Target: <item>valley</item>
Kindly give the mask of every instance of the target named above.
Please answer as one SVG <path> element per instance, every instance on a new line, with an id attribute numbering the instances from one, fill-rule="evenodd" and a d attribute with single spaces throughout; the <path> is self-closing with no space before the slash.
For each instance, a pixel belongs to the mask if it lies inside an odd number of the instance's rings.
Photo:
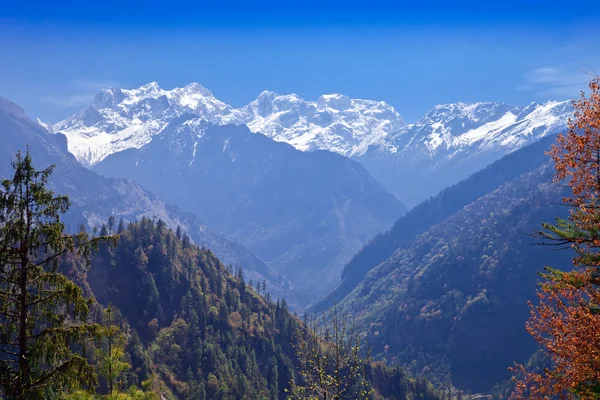
<path id="1" fill-rule="evenodd" d="M 38 165 L 55 164 L 50 188 L 70 196 L 73 205 L 64 218 L 66 228 L 106 232 L 109 218 L 120 220 L 117 250 L 103 245 L 93 256 L 90 269 L 81 268 L 83 261 L 70 260 L 61 267 L 101 306 L 115 305 L 133 343 L 127 351 L 134 372 L 127 377 L 133 385 L 153 376 L 164 398 L 262 398 L 285 398 L 303 365 L 293 349 L 304 324 L 298 314 L 327 313 L 332 307 L 351 318 L 376 363 L 369 367 L 369 384 L 373 393 L 436 399 L 447 393 L 494 393 L 512 376 L 508 368 L 513 362 L 526 363 L 536 351 L 535 342 L 523 328 L 539 274 L 547 264 L 569 265 L 571 252 L 550 253 L 531 236 L 545 222 L 569 215 L 557 203 L 567 192 L 552 181 L 554 171 L 546 153 L 567 125 L 572 106 L 560 101 L 514 108 L 497 102 L 438 106 L 417 123 L 406 125 L 398 113 L 384 103 L 325 94 L 316 103 L 263 91 L 257 100 L 240 109 L 230 108 L 197 83 L 168 91 L 153 83 L 134 89 L 103 89 L 84 110 L 50 127 L 29 118 L 20 107 L 4 98 L 0 103 L 2 175 L 10 176 L 9 160 L 19 150 L 27 148 Z M 137 295 L 135 306 L 128 298 Z"/>

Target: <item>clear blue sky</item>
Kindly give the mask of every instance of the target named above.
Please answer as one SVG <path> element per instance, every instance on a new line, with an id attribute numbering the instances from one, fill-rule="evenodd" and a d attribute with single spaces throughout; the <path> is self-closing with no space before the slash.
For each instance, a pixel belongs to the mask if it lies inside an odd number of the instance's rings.
<path id="1" fill-rule="evenodd" d="M 0 95 L 21 104 L 30 115 L 51 122 L 59 120 L 87 104 L 100 88 L 113 85 L 128 88 L 156 80 L 165 89 L 196 81 L 210 89 L 218 98 L 235 106 L 246 104 L 266 89 L 282 93 L 295 93 L 307 99 L 316 99 L 320 94 L 338 92 L 354 97 L 383 100 L 393 105 L 409 122 L 413 122 L 436 104 L 460 101 L 500 101 L 516 104 L 574 97 L 585 85 L 587 78 L 583 71 L 600 71 L 600 7 L 585 1 L 561 2 L 529 0 L 496 2 L 417 1 L 413 2 L 352 1 L 336 2 L 314 1 L 210 2 L 134 2 L 108 0 L 95 2 L 41 2 L 6 0 L 0 9 Z"/>

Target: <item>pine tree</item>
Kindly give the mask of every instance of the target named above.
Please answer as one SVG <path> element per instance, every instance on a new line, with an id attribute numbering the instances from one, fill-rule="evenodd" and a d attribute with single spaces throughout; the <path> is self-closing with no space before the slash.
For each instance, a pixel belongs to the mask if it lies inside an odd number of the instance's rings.
<path id="1" fill-rule="evenodd" d="M 278 384 L 279 378 L 277 361 L 275 357 L 271 357 L 269 363 L 268 376 L 269 388 L 271 399 L 278 399 L 279 395 L 279 388 Z"/>
<path id="2" fill-rule="evenodd" d="M 49 392 L 60 392 L 71 387 L 95 387 L 97 379 L 93 369 L 83 356 L 74 352 L 74 348 L 85 346 L 86 340 L 101 332 L 99 325 L 86 323 L 90 302 L 85 299 L 81 289 L 58 270 L 60 258 L 67 253 L 76 252 L 88 261 L 90 250 L 105 238 L 90 238 L 83 230 L 75 235 L 67 235 L 59 216 L 69 208 L 69 198 L 56 195 L 46 187 L 54 166 L 39 171 L 34 168 L 28 151 L 24 158 L 19 151 L 13 163 L 14 177 L 3 181 L 0 190 L 0 391 L 8 399 L 30 399 L 44 398 Z"/>
<path id="3" fill-rule="evenodd" d="M 100 347 L 97 351 L 97 355 L 99 359 L 100 374 L 105 378 L 108 386 L 108 395 L 111 396 L 115 393 L 119 393 L 119 384 L 118 380 L 122 373 L 130 367 L 128 363 L 124 361 L 125 353 L 126 338 L 118 326 L 114 323 L 112 306 L 109 306 L 105 311 L 105 324 L 103 333 L 105 346 Z"/>
<path id="4" fill-rule="evenodd" d="M 110 235 L 114 234 L 115 232 L 115 217 L 111 215 L 108 220 L 108 230 Z"/>

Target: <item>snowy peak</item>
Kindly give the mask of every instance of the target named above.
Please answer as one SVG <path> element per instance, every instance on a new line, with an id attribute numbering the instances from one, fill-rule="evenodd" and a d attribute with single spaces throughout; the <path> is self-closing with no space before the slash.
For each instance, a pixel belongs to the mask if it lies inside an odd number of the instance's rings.
<path id="1" fill-rule="evenodd" d="M 378 143 L 390 133 L 397 131 L 404 125 L 402 118 L 392 107 L 383 102 L 355 99 L 339 94 L 323 95 L 315 101 L 307 101 L 295 94 L 282 95 L 269 91 L 262 92 L 257 99 L 238 109 L 216 99 L 212 92 L 198 83 L 193 82 L 183 87 L 165 90 L 160 87 L 157 82 L 151 82 L 134 89 L 107 88 L 100 91 L 87 108 L 52 127 L 52 132 L 61 132 L 67 136 L 70 150 L 83 165 L 92 166 L 110 154 L 130 148 L 139 148 L 149 142 L 170 123 L 182 115 L 189 114 L 215 124 L 246 124 L 254 133 L 262 133 L 277 141 L 286 142 L 301 150 L 325 149 L 349 156 L 363 152 L 373 143 Z"/>
<path id="2" fill-rule="evenodd" d="M 281 95 L 269 91 L 265 91 L 260 94 L 258 98 L 250 103 L 245 107 L 253 110 L 257 110 L 262 107 L 261 115 L 266 116 L 270 114 L 289 111 L 297 111 L 305 108 L 309 106 L 308 103 L 295 94 Z"/>
<path id="3" fill-rule="evenodd" d="M 157 82 L 151 82 L 134 89 L 107 88 L 100 91 L 87 108 L 50 128 L 54 131 L 67 135 L 69 149 L 79 161 L 88 166 L 95 164 L 111 154 L 131 148 L 140 148 L 162 132 L 172 122 L 183 116 L 192 117 L 215 124 L 246 124 L 253 133 L 261 133 L 277 141 L 285 142 L 303 151 L 324 149 L 350 157 L 361 158 L 367 153 L 388 157 L 402 157 L 412 162 L 422 160 L 434 160 L 434 165 L 441 165 L 443 160 L 489 151 L 505 153 L 564 128 L 571 113 L 570 103 L 553 101 L 542 104 L 533 103 L 525 107 L 516 107 L 498 102 L 458 103 L 437 105 L 415 124 L 406 125 L 398 112 L 385 102 L 352 98 L 338 93 L 322 95 L 314 101 L 308 101 L 295 94 L 279 94 L 266 90 L 244 107 L 234 108 L 216 98 L 211 91 L 196 82 L 170 90 L 162 89 Z"/>
<path id="4" fill-rule="evenodd" d="M 103 89 L 93 98 L 92 105 L 96 108 L 101 108 L 114 107 L 118 105 L 125 98 L 125 94 L 119 89 L 114 87 L 110 87 L 112 88 Z"/>
<path id="5" fill-rule="evenodd" d="M 200 116 L 207 118 L 209 120 L 216 117 L 220 114 L 226 114 L 231 112 L 231 107 L 215 98 L 212 92 L 201 85 L 194 82 L 181 88 L 176 88 L 171 91 L 167 92 L 167 96 L 172 102 L 180 107 Z"/>
<path id="6" fill-rule="evenodd" d="M 339 94 L 322 95 L 315 101 L 307 101 L 294 94 L 282 95 L 265 91 L 255 100 L 242 109 L 240 122 L 245 123 L 254 132 L 260 132 L 278 141 L 286 142 L 303 151 L 323 149 L 350 156 L 363 152 L 371 144 L 381 140 L 389 134 L 401 128 L 404 124 L 401 116 L 390 106 L 383 102 L 355 99 Z"/>
<path id="7" fill-rule="evenodd" d="M 573 110 L 571 101 L 558 101 L 552 100 L 545 103 L 532 102 L 527 106 L 521 109 L 517 119 L 520 120 L 527 119 L 548 120 L 548 118 L 555 120 L 558 118 L 571 117 L 573 113 Z"/>
<path id="8" fill-rule="evenodd" d="M 171 90 L 164 90 L 154 81 L 134 89 L 125 89 L 113 88 L 102 89 L 94 98 L 90 106 L 53 126 L 51 131 L 64 133 L 68 139 L 69 151 L 86 166 L 94 165 L 110 154 L 132 148 L 139 148 L 147 143 L 173 120 L 185 114 L 192 114 L 216 123 L 222 123 L 224 116 L 231 113 L 231 107 L 215 98 L 211 92 L 198 83 L 193 82 L 184 87 Z"/>
<path id="9" fill-rule="evenodd" d="M 335 110 L 340 111 L 346 110 L 352 107 L 352 99 L 346 96 L 339 94 L 332 94 L 328 95 L 321 95 L 317 101 L 317 111 Z"/>
<path id="10" fill-rule="evenodd" d="M 435 107 L 416 123 L 416 127 L 423 127 L 432 126 L 439 129 L 443 126 L 448 133 L 458 133 L 489 122 L 499 119 L 507 113 L 514 113 L 518 112 L 518 108 L 501 103 L 481 102 L 483 103 L 460 103 L 439 105 Z"/>
<path id="11" fill-rule="evenodd" d="M 172 91 L 190 95 L 196 95 L 209 98 L 215 98 L 212 92 L 197 82 L 193 82 L 181 88 L 177 88 Z"/>
<path id="12" fill-rule="evenodd" d="M 485 151 L 493 151 L 505 154 L 550 134 L 557 133 L 566 129 L 568 120 L 572 113 L 570 102 L 549 101 L 543 104 L 533 103 L 526 107 L 516 107 L 500 103 L 460 103 L 440 105 L 436 106 L 415 124 L 407 125 L 395 134 L 388 137 L 372 151 L 397 153 L 397 155 L 415 161 L 427 159 L 440 161 L 453 158 L 459 155 L 463 157 Z"/>
<path id="13" fill-rule="evenodd" d="M 134 96 L 139 95 L 137 96 L 152 97 L 157 97 L 163 94 L 164 92 L 160 87 L 156 81 L 143 85 L 136 89 L 126 91 L 130 93 Z"/>
<path id="14" fill-rule="evenodd" d="M 252 112 L 252 116 L 266 117 L 268 115 L 274 112 L 273 105 L 273 100 L 278 95 L 274 92 L 268 91 L 263 91 L 256 100 L 252 101 L 245 109 Z"/>

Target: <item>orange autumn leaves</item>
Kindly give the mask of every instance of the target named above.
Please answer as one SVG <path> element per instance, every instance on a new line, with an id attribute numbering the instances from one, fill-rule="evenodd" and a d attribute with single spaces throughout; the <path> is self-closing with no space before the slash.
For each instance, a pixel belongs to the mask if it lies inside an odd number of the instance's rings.
<path id="1" fill-rule="evenodd" d="M 552 362 L 551 368 L 536 372 L 528 371 L 522 366 L 518 365 L 513 369 L 522 377 L 517 382 L 515 397 L 539 399 L 562 398 L 568 399 L 573 398 L 591 399 L 598 398 L 600 378 L 600 316 L 593 311 L 590 304 L 600 304 L 600 292 L 590 284 L 591 278 L 589 269 L 564 274 L 556 273 L 551 275 L 538 293 L 540 304 L 532 308 L 532 315 L 526 326 L 528 330 L 546 350 Z"/>
<path id="2" fill-rule="evenodd" d="M 569 132 L 565 135 L 559 135 L 549 154 L 555 163 L 556 172 L 555 180 L 568 183 L 573 194 L 562 201 L 573 208 L 567 221 L 558 221 L 556 225 L 544 225 L 543 236 L 560 244 L 569 244 L 575 251 L 574 270 L 565 272 L 549 269 L 538 292 L 539 304 L 531 307 L 531 316 L 525 327 L 545 350 L 549 360 L 549 366 L 540 370 L 529 370 L 519 364 L 514 367 L 516 386 L 513 398 L 554 399 L 600 399 L 600 82 L 600 78 L 596 76 L 590 80 L 588 95 L 582 93 L 579 100 L 574 101 L 574 117 L 569 124 Z"/>
<path id="3" fill-rule="evenodd" d="M 569 124 L 569 132 L 565 135 L 558 135 L 557 142 L 552 148 L 549 154 L 555 163 L 556 174 L 555 181 L 567 181 L 571 188 L 573 196 L 563 199 L 563 203 L 574 206 L 570 218 L 576 228 L 587 231 L 597 231 L 600 227 L 600 102 L 600 78 L 596 75 L 589 84 L 590 92 L 588 96 L 582 93 L 581 98 L 574 102 L 574 117 Z M 577 244 L 582 244 L 587 248 L 592 248 L 600 246 L 599 238 L 585 238 L 592 240 L 576 241 Z"/>

